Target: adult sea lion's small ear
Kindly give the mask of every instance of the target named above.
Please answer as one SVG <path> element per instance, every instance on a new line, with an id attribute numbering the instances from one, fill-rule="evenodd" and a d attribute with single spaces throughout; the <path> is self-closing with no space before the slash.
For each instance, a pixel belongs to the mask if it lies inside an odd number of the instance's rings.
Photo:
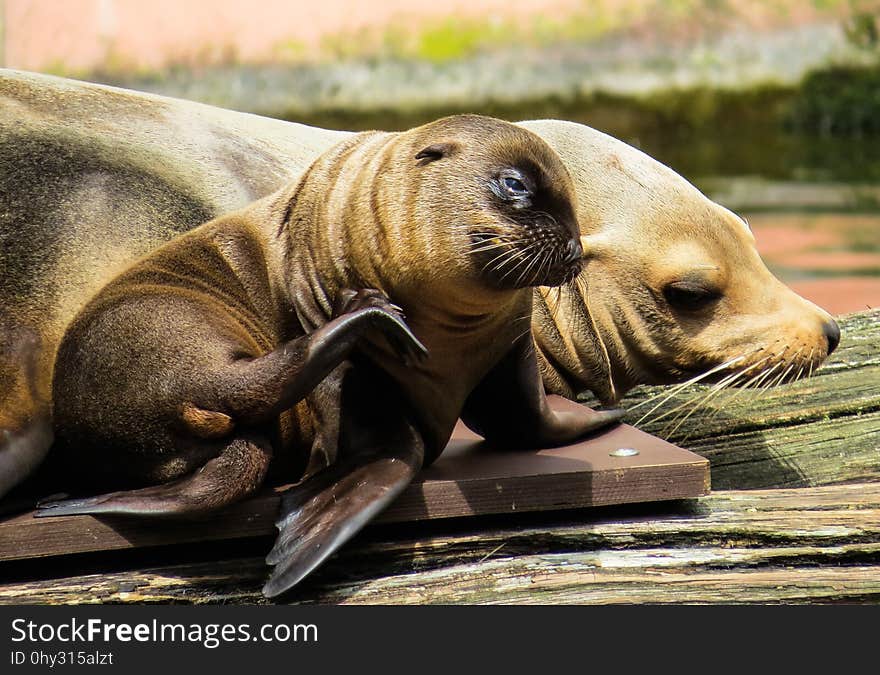
<path id="1" fill-rule="evenodd" d="M 458 149 L 458 145 L 453 142 L 440 142 L 426 147 L 415 155 L 415 159 L 422 160 L 421 164 L 426 164 L 451 155 Z"/>

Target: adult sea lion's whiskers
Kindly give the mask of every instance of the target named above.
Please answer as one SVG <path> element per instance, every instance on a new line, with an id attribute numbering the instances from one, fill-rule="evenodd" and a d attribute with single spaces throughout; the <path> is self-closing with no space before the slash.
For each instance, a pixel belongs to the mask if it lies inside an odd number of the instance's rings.
<path id="1" fill-rule="evenodd" d="M 815 348 L 811 350 L 809 360 L 809 371 L 806 379 L 810 379 L 813 375 L 814 365 L 812 358 Z"/>
<path id="2" fill-rule="evenodd" d="M 754 396 L 757 393 L 764 382 L 778 367 L 784 364 L 784 361 L 776 361 L 783 356 L 788 349 L 788 345 L 785 345 L 782 349 L 771 354 L 757 363 L 761 363 L 769 359 L 772 360 L 771 365 L 763 369 L 743 386 L 743 389 L 749 389 L 749 393 Z M 772 344 L 776 344 L 777 340 Z"/>
<path id="3" fill-rule="evenodd" d="M 671 437 L 686 420 L 702 405 L 707 405 L 710 400 L 721 394 L 727 394 L 740 378 L 745 377 L 751 368 L 747 368 L 738 371 L 724 381 L 719 383 L 720 385 L 714 393 L 710 392 L 705 399 L 696 405 L 691 413 L 685 416 L 675 427 L 670 430 L 668 437 Z M 707 413 L 704 418 L 706 422 L 713 420 L 724 410 L 730 399 L 726 399 L 721 405 L 716 405 L 713 410 Z M 684 442 L 691 438 L 696 430 L 693 429 L 680 439 L 679 442 Z"/>
<path id="4" fill-rule="evenodd" d="M 641 423 L 650 415 L 668 400 L 679 393 L 683 390 L 719 371 L 723 370 L 744 359 L 748 355 L 740 355 L 722 363 L 703 373 L 688 380 L 681 384 L 674 387 L 669 392 L 661 392 L 654 396 L 631 407 L 629 410 L 632 411 L 661 397 L 663 398 L 641 418 L 633 424 L 635 426 Z"/>
<path id="5" fill-rule="evenodd" d="M 783 362 L 777 362 L 764 371 L 764 375 L 756 381 L 752 390 L 752 396 L 750 401 L 750 405 L 754 405 L 759 400 L 763 397 L 764 393 L 768 390 L 766 382 L 768 382 L 773 373 L 783 366 Z"/>
<path id="6" fill-rule="evenodd" d="M 701 399 L 696 402 L 686 414 L 676 416 L 664 430 L 663 433 L 668 438 L 672 436 L 678 428 L 699 409 L 705 406 L 714 398 L 731 385 L 738 379 L 745 376 L 745 370 L 739 370 L 721 380 L 712 387 Z M 668 426 L 672 426 L 671 430 Z"/>
<path id="7" fill-rule="evenodd" d="M 649 421 L 656 422 L 669 416 L 679 411 L 691 407 L 694 402 L 708 395 L 706 391 L 697 390 L 690 396 L 676 406 L 664 412 Z M 737 371 L 727 376 L 711 387 L 708 392 L 719 391 L 725 387 L 729 382 L 734 381 L 743 375 L 743 371 Z M 679 416 L 675 416 L 675 420 Z"/>
<path id="8" fill-rule="evenodd" d="M 787 371 L 786 368 L 789 362 L 785 357 L 786 352 L 791 348 L 786 344 L 779 356 L 780 360 L 777 364 L 781 370 L 775 375 L 767 380 L 762 386 L 761 394 L 754 400 L 757 400 L 773 387 L 778 386 Z"/>
<path id="9" fill-rule="evenodd" d="M 764 375 L 765 370 L 761 369 L 747 381 L 741 384 L 730 394 L 725 403 L 729 405 L 748 390 L 751 394 L 754 390 L 749 388 L 753 382 Z M 767 355 L 764 358 L 745 368 L 741 371 L 744 375 L 759 367 L 760 365 L 773 357 L 773 355 Z M 714 419 L 724 409 L 719 407 L 716 411 L 711 414 L 708 419 Z"/>
<path id="10" fill-rule="evenodd" d="M 811 361 L 813 352 L 814 354 L 814 347 L 806 358 L 801 360 L 801 365 L 794 377 L 792 381 L 797 381 L 801 380 L 803 375 L 807 368 L 808 363 Z"/>
<path id="11" fill-rule="evenodd" d="M 781 385 L 785 380 L 788 374 L 793 370 L 797 363 L 792 363 L 776 378 L 775 378 L 771 386 L 774 387 Z"/>
<path id="12" fill-rule="evenodd" d="M 798 363 L 802 363 L 799 358 L 805 347 L 801 346 L 795 353 L 790 360 L 791 364 L 789 368 L 786 372 L 786 377 L 794 368 L 798 366 Z M 795 376 L 785 383 L 797 382 L 799 376 L 796 374 Z M 801 365 L 801 372 L 803 369 L 803 365 Z M 785 382 L 785 379 L 781 380 Z"/>

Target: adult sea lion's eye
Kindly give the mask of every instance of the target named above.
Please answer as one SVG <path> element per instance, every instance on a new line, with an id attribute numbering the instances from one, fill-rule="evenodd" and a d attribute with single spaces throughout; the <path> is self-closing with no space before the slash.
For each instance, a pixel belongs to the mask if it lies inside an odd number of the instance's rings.
<path id="1" fill-rule="evenodd" d="M 721 297 L 721 293 L 716 289 L 704 286 L 700 284 L 688 281 L 671 282 L 662 290 L 666 300 L 673 309 L 688 311 L 694 311 L 702 309 L 716 301 Z"/>

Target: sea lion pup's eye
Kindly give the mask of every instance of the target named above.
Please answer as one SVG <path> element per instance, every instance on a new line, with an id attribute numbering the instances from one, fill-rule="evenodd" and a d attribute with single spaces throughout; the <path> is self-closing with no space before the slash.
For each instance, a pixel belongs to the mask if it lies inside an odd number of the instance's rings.
<path id="1" fill-rule="evenodd" d="M 515 195 L 521 195 L 528 194 L 528 190 L 520 180 L 514 177 L 506 176 L 501 179 L 503 185 L 510 194 Z"/>
<path id="2" fill-rule="evenodd" d="M 673 309 L 685 311 L 697 311 L 707 307 L 721 298 L 722 294 L 719 290 L 691 281 L 676 281 L 668 284 L 664 287 L 663 294 L 667 302 Z"/>
<path id="3" fill-rule="evenodd" d="M 491 186 L 496 195 L 507 201 L 511 201 L 516 206 L 526 206 L 529 199 L 533 194 L 533 190 L 531 186 L 531 181 L 523 174 L 519 171 L 511 168 L 501 171 L 497 176 L 495 181 Z"/>

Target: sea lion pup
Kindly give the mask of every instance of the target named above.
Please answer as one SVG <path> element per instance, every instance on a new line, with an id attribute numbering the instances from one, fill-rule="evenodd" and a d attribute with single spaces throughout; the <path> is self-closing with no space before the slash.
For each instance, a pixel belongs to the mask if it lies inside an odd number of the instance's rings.
<path id="1" fill-rule="evenodd" d="M 331 464 L 285 495 L 278 542 L 268 560 L 277 566 L 264 591 L 272 597 L 296 583 L 401 492 L 419 468 L 443 451 L 458 417 L 493 443 L 533 446 L 564 443 L 619 419 L 619 412 L 558 414 L 548 408 L 529 332 L 532 286 L 562 284 L 580 273 L 582 256 L 573 206 L 573 185 L 557 155 L 531 132 L 491 118 L 467 115 L 446 118 L 401 134 L 366 132 L 333 148 L 312 165 L 301 181 L 239 212 L 204 225 L 148 255 L 101 290 L 72 322 L 58 351 L 53 385 L 54 423 L 59 449 L 89 471 L 156 486 L 46 504 L 38 515 L 93 513 L 175 515 L 210 511 L 248 495 L 263 482 L 272 455 L 294 453 L 301 472 L 310 453 L 329 457 Z"/>
<path id="2" fill-rule="evenodd" d="M 572 398 L 590 390 L 606 405 L 615 404 L 636 385 L 679 383 L 693 378 L 734 387 L 791 381 L 817 368 L 837 346 L 841 332 L 830 314 L 793 292 L 770 273 L 756 250 L 754 238 L 745 220 L 708 198 L 674 171 L 629 145 L 583 125 L 555 120 L 519 123 L 539 135 L 560 155 L 575 183 L 582 240 L 589 264 L 577 279 L 558 288 L 537 289 L 532 328 L 546 390 Z"/>

